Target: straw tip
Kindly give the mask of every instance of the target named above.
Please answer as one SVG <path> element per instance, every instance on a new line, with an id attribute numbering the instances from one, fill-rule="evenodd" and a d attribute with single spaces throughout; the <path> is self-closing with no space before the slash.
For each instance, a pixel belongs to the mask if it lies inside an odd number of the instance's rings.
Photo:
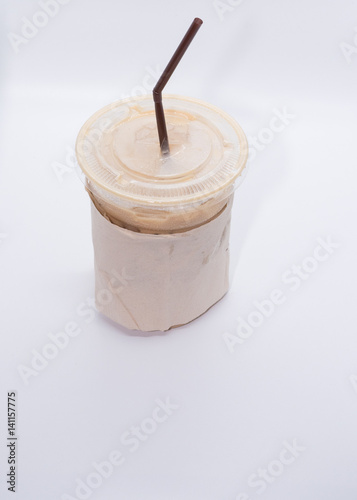
<path id="1" fill-rule="evenodd" d="M 198 25 L 202 25 L 203 24 L 203 20 L 199 18 L 196 17 L 194 20 L 194 23 Z"/>

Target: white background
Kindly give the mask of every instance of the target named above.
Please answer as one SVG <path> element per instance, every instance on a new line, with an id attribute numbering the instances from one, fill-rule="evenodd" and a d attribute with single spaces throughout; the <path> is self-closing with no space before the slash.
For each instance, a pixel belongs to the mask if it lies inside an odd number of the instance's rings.
<path id="1" fill-rule="evenodd" d="M 157 500 L 332 500 L 357 498 L 357 458 L 356 221 L 357 3 L 353 0 L 271 0 L 246 0 L 219 13 L 212 0 L 158 0 L 154 1 L 72 0 L 16 53 L 7 37 L 10 32 L 20 35 L 24 16 L 31 20 L 41 8 L 35 0 L 1 0 L 1 136 L 0 229 L 1 289 L 0 498 L 15 498 L 7 490 L 6 409 L 7 391 L 18 391 L 17 500 L 62 500 L 74 497 L 78 478 L 84 481 L 94 470 L 92 463 L 106 461 L 113 450 L 122 451 L 126 461 L 89 496 L 94 499 Z M 197 97 L 217 105 L 235 117 L 250 138 L 264 133 L 277 108 L 295 115 L 291 122 L 255 155 L 246 178 L 236 194 L 231 242 L 234 279 L 230 293 L 204 316 L 186 326 L 162 334 L 143 336 L 127 332 L 96 313 L 92 322 L 75 311 L 94 292 L 89 200 L 72 166 L 70 152 L 81 124 L 101 106 L 141 90 L 134 86 L 156 83 L 148 71 L 163 69 L 195 15 L 205 22 L 165 91 Z M 133 453 L 119 441 L 123 433 L 152 414 L 157 398 L 167 398 L 180 407 Z M 68 322 L 76 322 L 82 331 L 43 370 L 25 382 L 19 371 L 22 364 L 30 368 L 34 350 L 40 352 L 49 341 L 49 334 L 62 332 Z M 287 299 L 241 344 L 236 344 L 230 353 L 223 336 L 228 332 L 235 336 L 238 318 L 245 319 L 277 287 Z M 281 275 L 313 254 L 319 239 L 329 237 L 340 246 L 293 292 Z M 278 458 L 286 440 L 304 448 L 292 463 L 283 468 L 261 494 L 247 481 Z M 59 163 L 68 167 L 62 176 L 55 173 Z"/>

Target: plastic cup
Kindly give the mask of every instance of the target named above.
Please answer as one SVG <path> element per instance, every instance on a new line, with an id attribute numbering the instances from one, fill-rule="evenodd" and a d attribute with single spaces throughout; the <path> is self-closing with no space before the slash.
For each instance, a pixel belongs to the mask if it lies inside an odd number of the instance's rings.
<path id="1" fill-rule="evenodd" d="M 242 178 L 248 155 L 247 141 L 241 128 L 231 117 L 216 107 L 196 99 L 165 95 L 164 104 L 171 153 L 163 156 L 159 146 L 154 107 L 151 96 L 122 100 L 97 111 L 82 127 L 77 140 L 76 150 L 78 162 L 86 178 L 86 187 L 92 200 L 93 236 L 96 264 L 96 295 L 100 286 L 109 288 L 112 270 L 102 270 L 109 278 L 98 277 L 97 255 L 101 260 L 101 268 L 105 260 L 118 271 L 119 267 L 134 267 L 134 256 L 143 263 L 141 271 L 146 276 L 145 287 L 141 276 L 137 276 L 116 296 L 112 289 L 112 300 L 107 307 L 97 303 L 99 310 L 124 326 L 141 330 L 164 330 L 190 321 L 204 312 L 222 297 L 228 289 L 227 279 L 222 280 L 216 273 L 228 272 L 228 250 L 217 251 L 217 245 L 224 229 L 229 239 L 229 223 L 234 190 Z M 191 255 L 191 262 L 201 279 L 189 279 L 185 272 L 186 288 L 178 283 L 180 260 L 170 260 L 163 248 L 180 248 L 184 237 L 188 246 L 187 254 Z M 144 248 L 153 246 L 164 255 L 161 268 Z M 211 268 L 202 262 L 202 271 L 197 266 L 197 253 L 205 251 L 210 262 L 216 260 Z M 203 283 L 213 289 L 206 301 L 199 298 L 207 292 L 200 288 Z M 186 291 L 196 302 L 197 307 L 186 304 L 183 295 Z M 152 310 L 149 320 L 142 321 L 143 315 L 148 313 L 149 303 Z M 182 262 L 182 268 L 191 267 L 186 257 Z M 182 313 L 173 312 L 174 301 Z M 217 289 L 215 283 L 223 282 Z M 130 310 L 122 314 L 122 308 Z M 177 259 L 183 258 L 178 251 Z M 129 315 L 134 321 L 123 317 Z"/>

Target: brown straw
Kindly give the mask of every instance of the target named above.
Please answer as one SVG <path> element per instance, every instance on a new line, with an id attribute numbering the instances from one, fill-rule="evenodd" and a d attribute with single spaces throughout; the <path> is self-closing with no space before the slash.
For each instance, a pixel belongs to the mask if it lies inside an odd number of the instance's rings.
<path id="1" fill-rule="evenodd" d="M 165 86 L 196 34 L 203 22 L 200 18 L 195 18 L 165 69 L 153 90 L 153 97 L 155 105 L 155 111 L 160 145 L 162 154 L 169 154 L 169 144 L 165 118 L 162 100 L 162 92 Z"/>

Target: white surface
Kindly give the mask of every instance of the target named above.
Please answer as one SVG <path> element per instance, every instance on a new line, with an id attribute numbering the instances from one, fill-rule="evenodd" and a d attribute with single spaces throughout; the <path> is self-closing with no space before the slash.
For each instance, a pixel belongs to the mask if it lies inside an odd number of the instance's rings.
<path id="1" fill-rule="evenodd" d="M 117 2 L 113 1 L 72 0 L 16 55 L 6 37 L 9 32 L 20 33 L 22 16 L 32 17 L 39 8 L 36 1 L 1 1 L 2 40 L 0 229 L 1 283 L 1 498 L 13 498 L 6 488 L 6 391 L 18 391 L 18 500 L 64 499 L 66 493 L 75 498 L 76 478 L 86 479 L 94 470 L 92 463 L 106 460 L 115 448 L 123 453 L 126 461 L 89 496 L 94 499 L 157 500 L 237 500 L 263 498 L 267 500 L 315 500 L 356 499 L 357 384 L 352 376 L 357 374 L 356 305 L 356 110 L 357 54 L 352 51 L 350 64 L 339 46 L 344 42 L 356 47 L 357 6 L 353 0 L 278 1 L 244 0 L 220 20 L 212 2 L 202 0 Z M 296 117 L 252 161 L 249 173 L 236 196 L 232 234 L 232 260 L 237 263 L 234 284 L 228 296 L 199 320 L 166 334 L 144 337 L 129 334 L 100 316 L 81 316 L 75 311 L 94 292 L 89 200 L 75 173 L 66 173 L 61 184 L 54 173 L 53 163 L 65 163 L 67 148 L 73 147 L 79 127 L 93 112 L 147 81 L 147 66 L 163 68 L 194 16 L 201 16 L 205 23 L 167 87 L 167 92 L 198 97 L 221 107 L 235 117 L 249 137 L 257 135 L 273 119 L 275 109 L 286 109 Z M 235 333 L 238 316 L 246 319 L 257 301 L 263 301 L 278 287 L 287 298 L 232 354 L 222 338 L 225 332 Z M 48 334 L 61 332 L 69 321 L 77 322 L 82 331 L 26 386 L 19 373 L 19 365 L 30 365 L 33 349 L 40 351 L 49 341 Z M 168 397 L 180 406 L 134 454 L 119 439 L 125 431 L 151 415 L 158 399 Z M 283 273 L 313 254 L 318 239 L 329 236 L 340 245 L 294 293 L 282 280 Z M 279 457 L 285 441 L 295 440 L 306 449 L 259 495 L 247 478 Z"/>

